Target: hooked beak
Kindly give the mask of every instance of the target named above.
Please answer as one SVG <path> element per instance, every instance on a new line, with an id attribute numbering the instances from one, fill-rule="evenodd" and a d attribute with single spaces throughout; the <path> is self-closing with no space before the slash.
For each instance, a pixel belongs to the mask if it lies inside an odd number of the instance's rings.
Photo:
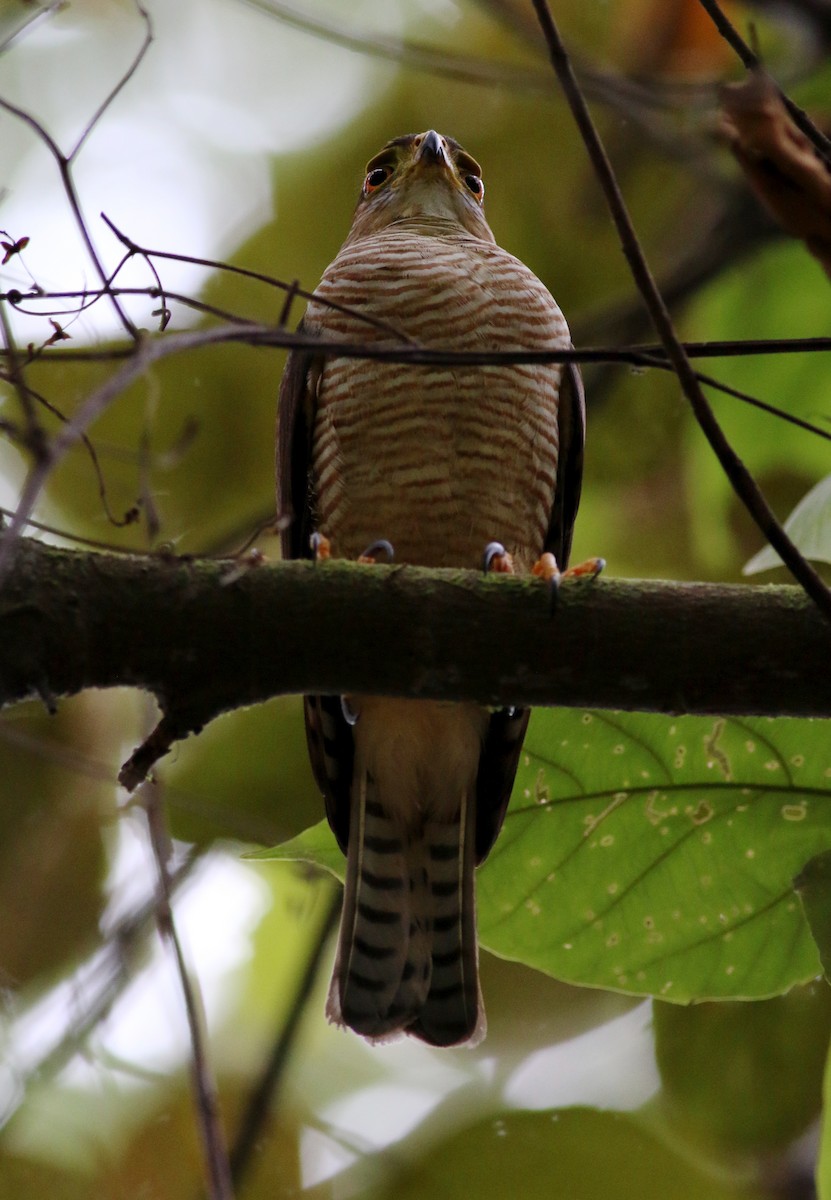
<path id="1" fill-rule="evenodd" d="M 429 130 L 424 136 L 416 155 L 416 160 L 419 164 L 443 166 L 449 168 L 450 162 L 441 136 L 434 130 Z"/>

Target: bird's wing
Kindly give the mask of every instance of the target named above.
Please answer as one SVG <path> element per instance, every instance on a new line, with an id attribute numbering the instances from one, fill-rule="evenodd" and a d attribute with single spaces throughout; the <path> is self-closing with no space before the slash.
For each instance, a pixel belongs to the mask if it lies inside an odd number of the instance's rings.
<path id="1" fill-rule="evenodd" d="M 277 439 L 277 503 L 283 559 L 313 557 L 309 538 L 314 530 L 314 483 L 311 466 L 317 385 L 323 361 L 309 352 L 295 351 L 290 354 L 282 379 L 279 396 Z M 345 718 L 339 696 L 306 696 L 303 702 L 310 760 L 316 782 L 324 796 L 327 818 L 344 853 L 347 848 L 350 814 L 350 793 L 353 770 L 354 746 L 351 728 Z"/>
<path id="2" fill-rule="evenodd" d="M 571 546 L 573 529 L 581 491 L 585 429 L 585 401 L 581 375 L 575 363 L 565 365 L 561 382 L 558 409 L 559 445 L 555 496 L 544 550 L 553 553 L 561 570 L 567 566 Z M 487 856 L 499 833 L 508 805 L 530 713 L 527 709 L 497 710 L 491 715 L 484 739 L 477 779 L 476 857 L 479 863 Z"/>
<path id="3" fill-rule="evenodd" d="M 296 350 L 289 354 L 279 391 L 277 438 L 277 506 L 283 559 L 313 556 L 309 540 L 312 531 L 313 499 L 310 472 L 316 398 L 316 384 L 321 368 L 321 360 L 308 352 Z M 304 332 L 302 321 L 297 332 Z"/>
<path id="4" fill-rule="evenodd" d="M 559 446 L 555 495 L 545 549 L 553 553 L 561 571 L 568 566 L 574 524 L 581 493 L 585 435 L 585 398 L 581 375 L 576 363 L 566 363 L 561 382 L 558 409 Z"/>

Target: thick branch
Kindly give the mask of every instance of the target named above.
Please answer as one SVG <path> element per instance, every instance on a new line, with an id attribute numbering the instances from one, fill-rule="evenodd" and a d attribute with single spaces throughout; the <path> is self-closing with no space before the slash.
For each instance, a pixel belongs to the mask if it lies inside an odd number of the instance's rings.
<path id="1" fill-rule="evenodd" d="M 309 691 L 339 693 L 361 691 L 446 699 L 470 698 L 488 704 L 536 704 L 702 713 L 831 716 L 831 686 L 825 666 L 831 659 L 831 628 L 799 589 L 604 580 L 564 584 L 552 615 L 543 583 L 460 571 L 428 571 L 421 568 L 292 563 L 241 571 L 233 563 L 105 555 L 62 550 L 23 540 L 0 596 L 0 704 L 39 694 L 47 701 L 88 687 L 135 686 L 154 692 L 168 715 L 168 733 L 179 737 L 225 710 L 262 701 L 276 694 Z"/>

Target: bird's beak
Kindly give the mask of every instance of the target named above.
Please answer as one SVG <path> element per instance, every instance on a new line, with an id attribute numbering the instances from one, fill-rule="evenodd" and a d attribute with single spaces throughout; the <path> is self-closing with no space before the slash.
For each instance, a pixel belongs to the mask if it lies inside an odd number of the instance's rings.
<path id="1" fill-rule="evenodd" d="M 424 136 L 415 156 L 415 160 L 418 164 L 441 166 L 449 169 L 451 165 L 442 137 L 434 130 L 429 130 Z"/>

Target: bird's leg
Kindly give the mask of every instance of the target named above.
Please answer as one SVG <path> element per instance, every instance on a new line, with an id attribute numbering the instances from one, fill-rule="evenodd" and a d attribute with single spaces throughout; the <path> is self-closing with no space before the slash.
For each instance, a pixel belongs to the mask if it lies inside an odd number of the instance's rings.
<path id="1" fill-rule="evenodd" d="M 392 563 L 394 559 L 394 549 L 391 543 L 387 540 L 383 539 L 379 539 L 370 544 L 358 557 L 358 563 L 371 565 L 377 562 L 377 554 L 380 552 L 385 555 L 388 563 Z"/>
<path id="2" fill-rule="evenodd" d="M 494 541 L 487 544 L 483 554 L 482 567 L 484 573 L 497 573 L 514 574 L 514 567 L 512 557 L 500 542 Z M 515 716 L 517 710 L 515 706 L 509 706 L 502 710 L 509 719 Z"/>
<path id="3" fill-rule="evenodd" d="M 514 573 L 513 559 L 500 542 L 492 541 L 486 546 L 483 555 L 482 568 L 485 573 L 492 572 L 510 574 Z"/>

